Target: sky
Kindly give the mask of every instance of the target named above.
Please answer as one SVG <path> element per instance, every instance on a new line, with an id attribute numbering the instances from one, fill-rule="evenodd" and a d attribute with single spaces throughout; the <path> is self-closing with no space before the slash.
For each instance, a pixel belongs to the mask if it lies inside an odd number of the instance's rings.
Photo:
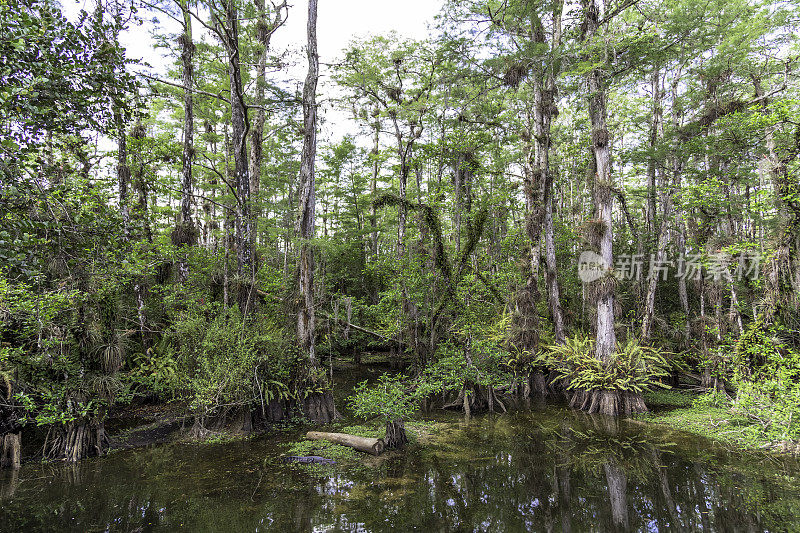
<path id="1" fill-rule="evenodd" d="M 422 39 L 429 34 L 428 27 L 433 24 L 435 15 L 439 13 L 444 0 L 318 0 L 318 19 L 317 28 L 322 80 L 320 89 L 324 90 L 326 74 L 325 63 L 332 63 L 341 56 L 341 52 L 354 38 L 375 34 L 384 34 L 394 31 L 401 37 Z M 150 35 L 154 27 L 152 23 L 146 22 L 141 26 L 134 26 L 119 37 L 129 58 L 143 60 L 153 66 L 152 74 L 163 75 L 172 59 L 164 58 L 161 51 L 154 49 L 154 42 Z M 274 34 L 271 45 L 274 53 L 284 50 L 300 51 L 305 45 L 308 4 L 307 0 L 289 0 L 290 8 L 286 25 Z M 322 136 L 337 137 L 354 132 L 355 124 L 344 124 L 350 119 L 340 111 L 328 108 L 322 112 L 327 115 Z M 89 11 L 94 9 L 95 0 L 61 0 L 65 15 L 73 20 L 81 9 Z M 295 57 L 296 63 L 289 66 L 285 75 L 295 81 L 299 87 L 304 80 L 307 66 L 304 54 Z M 178 25 L 162 14 L 145 14 L 140 11 L 139 15 L 148 21 L 155 16 L 159 21 L 159 30 L 175 33 L 179 31 Z"/>
<path id="2" fill-rule="evenodd" d="M 339 56 L 341 51 L 354 37 L 372 34 L 382 34 L 394 31 L 405 37 L 422 38 L 427 35 L 427 28 L 441 8 L 442 0 L 319 0 L 318 11 L 318 45 L 321 63 L 331 63 Z M 308 2 L 303 0 L 290 1 L 289 16 L 286 25 L 274 35 L 272 43 L 275 50 L 290 48 L 297 49 L 305 45 Z M 131 58 L 144 59 L 156 67 L 161 60 L 153 50 L 153 42 L 149 35 L 152 25 L 147 23 L 142 26 L 135 26 L 120 37 Z M 66 15 L 72 20 L 81 9 L 93 10 L 94 0 L 62 0 L 62 6 Z M 144 18 L 158 17 L 162 27 L 175 32 L 177 27 L 166 16 L 155 14 Z"/>

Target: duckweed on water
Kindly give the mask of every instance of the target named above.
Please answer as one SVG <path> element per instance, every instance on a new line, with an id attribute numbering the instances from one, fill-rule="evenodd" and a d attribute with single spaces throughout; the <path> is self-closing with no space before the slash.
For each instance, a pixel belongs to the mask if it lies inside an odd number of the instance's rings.
<path id="1" fill-rule="evenodd" d="M 746 418 L 735 414 L 726 409 L 710 406 L 702 407 L 694 406 L 690 408 L 679 408 L 667 411 L 644 415 L 640 418 L 656 423 L 667 425 L 679 430 L 688 431 L 719 442 L 727 446 L 748 450 L 762 448 L 769 448 L 773 443 L 766 440 L 759 428 Z"/>
<path id="2" fill-rule="evenodd" d="M 667 407 L 690 407 L 698 395 L 690 391 L 674 389 L 658 389 L 644 393 L 645 402 L 648 406 L 656 408 Z"/>

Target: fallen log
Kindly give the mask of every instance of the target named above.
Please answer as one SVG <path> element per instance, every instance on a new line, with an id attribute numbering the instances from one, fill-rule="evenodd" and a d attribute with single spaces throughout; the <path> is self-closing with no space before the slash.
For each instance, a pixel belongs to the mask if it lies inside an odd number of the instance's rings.
<path id="1" fill-rule="evenodd" d="M 379 456 L 384 450 L 385 446 L 383 439 L 363 437 L 340 433 L 331 433 L 310 431 L 306 434 L 306 438 L 310 440 L 323 440 L 349 447 L 361 452 Z"/>

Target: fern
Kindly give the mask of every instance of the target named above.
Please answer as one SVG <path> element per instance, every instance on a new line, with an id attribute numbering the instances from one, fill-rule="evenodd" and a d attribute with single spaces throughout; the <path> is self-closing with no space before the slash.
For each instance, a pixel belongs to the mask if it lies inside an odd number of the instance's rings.
<path id="1" fill-rule="evenodd" d="M 550 346 L 536 358 L 536 362 L 555 371 L 557 375 L 556 380 L 566 379 L 568 389 L 597 390 L 610 390 L 640 393 L 651 390 L 655 386 L 666 387 L 659 380 L 667 375 L 668 362 L 663 354 L 650 347 L 643 346 L 633 339 L 617 344 L 617 350 L 605 364 L 595 356 L 595 341 L 584 335 L 577 335 L 567 339 L 563 344 Z"/>

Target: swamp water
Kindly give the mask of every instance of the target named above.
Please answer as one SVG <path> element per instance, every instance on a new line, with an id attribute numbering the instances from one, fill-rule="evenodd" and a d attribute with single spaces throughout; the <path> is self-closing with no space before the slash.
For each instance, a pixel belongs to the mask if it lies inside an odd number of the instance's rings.
<path id="1" fill-rule="evenodd" d="M 302 434 L 301 430 L 225 444 L 169 444 L 119 452 L 71 466 L 27 464 L 18 472 L 0 471 L 0 531 L 202 531 L 235 532 L 258 531 L 698 531 L 800 531 L 800 467 L 794 459 L 730 452 L 696 436 L 640 422 L 591 417 L 552 405 L 504 415 L 477 416 L 467 423 L 457 413 L 438 413 L 416 427 L 421 437 L 403 453 L 391 452 L 378 458 L 366 457 L 355 467 L 315 465 L 312 469 L 280 462 L 279 457 Z"/>

